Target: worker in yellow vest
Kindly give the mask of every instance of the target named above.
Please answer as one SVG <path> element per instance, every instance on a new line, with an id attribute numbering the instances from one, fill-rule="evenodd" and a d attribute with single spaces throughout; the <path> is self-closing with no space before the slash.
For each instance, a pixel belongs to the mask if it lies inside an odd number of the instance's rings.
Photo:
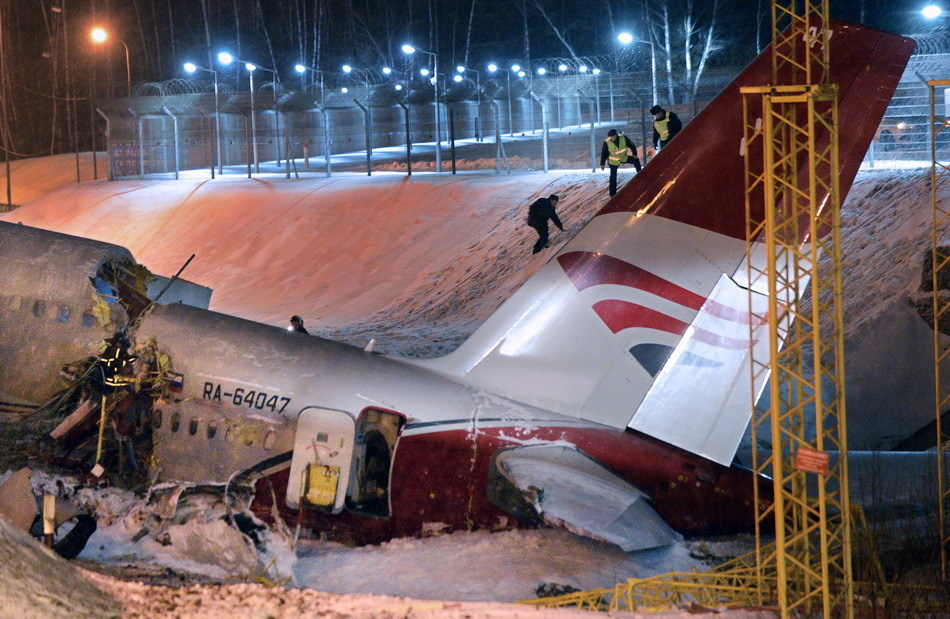
<path id="1" fill-rule="evenodd" d="M 617 177 L 617 171 L 620 165 L 631 162 L 639 173 L 641 169 L 641 164 L 636 152 L 636 145 L 628 137 L 614 129 L 610 129 L 602 147 L 600 162 L 601 171 L 606 163 L 610 166 L 609 194 L 612 198 L 616 193 Z"/>
<path id="2" fill-rule="evenodd" d="M 676 114 L 672 112 L 668 112 L 659 105 L 655 105 L 650 109 L 650 113 L 654 116 L 653 129 L 653 142 L 655 149 L 660 150 L 671 140 L 677 135 L 682 128 L 682 123 Z"/>

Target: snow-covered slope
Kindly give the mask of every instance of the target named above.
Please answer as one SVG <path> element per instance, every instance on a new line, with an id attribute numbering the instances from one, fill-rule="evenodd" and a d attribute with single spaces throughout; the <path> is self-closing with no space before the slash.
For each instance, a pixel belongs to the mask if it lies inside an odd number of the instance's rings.
<path id="1" fill-rule="evenodd" d="M 183 277 L 214 289 L 210 309 L 284 327 L 292 314 L 302 315 L 309 331 L 361 346 L 376 337 L 378 351 L 414 354 L 439 353 L 458 344 L 570 237 L 552 227 L 552 251 L 531 256 L 531 247 L 538 236 L 524 221 L 529 202 L 555 192 L 562 197 L 557 209 L 569 233 L 577 230 L 607 199 L 606 177 L 580 173 L 554 174 L 339 177 L 311 180 L 132 181 L 89 183 L 64 187 L 1 219 L 124 245 L 155 273 L 173 275 L 192 253 L 197 255 Z"/>

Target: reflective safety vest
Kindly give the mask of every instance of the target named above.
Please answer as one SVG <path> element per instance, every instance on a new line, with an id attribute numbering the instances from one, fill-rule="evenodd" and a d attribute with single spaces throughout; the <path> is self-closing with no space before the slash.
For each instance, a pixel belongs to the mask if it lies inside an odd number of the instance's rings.
<path id="1" fill-rule="evenodd" d="M 608 164 L 615 166 L 626 163 L 628 159 L 627 149 L 628 147 L 626 139 L 624 135 L 618 133 L 616 142 L 608 139 L 605 140 L 609 154 L 608 159 Z"/>
<path id="2" fill-rule="evenodd" d="M 669 114 L 667 113 L 665 118 L 661 120 L 655 120 L 653 124 L 654 128 L 660 136 L 660 141 L 666 142 L 670 138 L 669 123 Z"/>

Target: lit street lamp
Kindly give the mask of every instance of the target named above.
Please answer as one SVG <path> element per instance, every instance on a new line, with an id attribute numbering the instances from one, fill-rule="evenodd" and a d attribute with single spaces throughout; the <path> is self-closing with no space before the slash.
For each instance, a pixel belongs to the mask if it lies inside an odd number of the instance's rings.
<path id="1" fill-rule="evenodd" d="M 256 132 L 255 95 L 254 76 L 254 72 L 259 69 L 273 73 L 274 77 L 274 82 L 273 93 L 275 108 L 275 116 L 277 113 L 277 74 L 276 70 L 260 67 L 254 63 L 234 58 L 229 52 L 219 52 L 218 59 L 221 64 L 228 66 L 235 61 L 243 64 L 249 75 L 250 104 L 251 108 L 250 112 L 251 122 L 252 148 L 255 173 L 259 173 L 259 161 L 257 145 Z M 279 158 L 279 149 L 280 137 L 278 132 L 277 138 L 278 150 L 278 160 Z"/>
<path id="2" fill-rule="evenodd" d="M 940 6 L 934 5 L 927 5 L 921 10 L 921 14 L 928 20 L 936 19 L 942 15 L 942 10 Z"/>
<path id="3" fill-rule="evenodd" d="M 298 63 L 294 67 L 296 72 L 300 73 L 303 80 L 303 75 L 308 71 L 319 75 L 320 79 L 321 99 L 321 103 L 325 103 L 324 84 L 324 71 L 314 69 Z"/>
<path id="4" fill-rule="evenodd" d="M 456 67 L 457 72 L 460 76 L 465 73 L 468 72 L 474 73 L 476 77 L 475 83 L 476 85 L 476 91 L 480 91 L 480 74 L 477 70 L 471 69 L 460 65 Z M 458 82 L 462 80 L 456 80 Z"/>
<path id="5" fill-rule="evenodd" d="M 509 71 L 506 72 L 507 83 L 508 103 L 509 136 L 513 136 L 513 123 L 511 99 L 511 83 L 510 79 L 512 71 L 520 77 L 524 77 L 525 73 L 518 64 L 512 64 Z M 498 70 L 497 64 L 491 62 L 488 66 L 489 72 L 493 73 Z"/>
<path id="6" fill-rule="evenodd" d="M 366 92 L 366 96 L 369 96 L 369 73 L 366 71 L 361 69 L 357 69 L 345 63 L 341 68 L 344 73 L 348 75 L 355 74 L 358 78 L 362 80 Z"/>
<path id="7" fill-rule="evenodd" d="M 658 105 L 658 96 L 656 76 L 656 62 L 655 47 L 653 41 L 639 40 L 635 39 L 629 32 L 622 32 L 617 37 L 619 42 L 625 46 L 635 43 L 641 43 L 650 45 L 651 51 L 651 70 L 653 97 L 653 105 Z"/>
<path id="8" fill-rule="evenodd" d="M 221 156 L 220 121 L 218 76 L 217 71 L 196 65 L 190 62 L 186 62 L 183 66 L 187 73 L 192 74 L 199 70 L 211 73 L 213 75 L 214 83 L 215 126 L 215 132 L 216 152 L 218 172 L 219 175 L 223 174 L 223 164 Z"/>
<path id="9" fill-rule="evenodd" d="M 108 32 L 102 27 L 96 27 L 91 30 L 90 35 L 91 40 L 96 43 L 99 44 L 105 43 L 109 38 Z M 127 73 L 127 96 L 131 97 L 131 83 L 130 60 L 129 48 L 123 40 L 119 39 L 114 39 L 123 45 L 125 52 L 125 58 Z"/>
<path id="10" fill-rule="evenodd" d="M 414 48 L 412 45 L 404 44 L 401 49 L 405 53 L 409 55 L 419 52 L 433 57 L 433 71 L 430 81 L 434 89 L 435 111 L 436 135 L 436 148 L 435 152 L 436 158 L 436 168 L 438 172 L 442 172 L 441 151 L 441 115 L 439 101 L 438 78 L 438 57 L 436 53 L 430 52 L 420 49 Z"/>

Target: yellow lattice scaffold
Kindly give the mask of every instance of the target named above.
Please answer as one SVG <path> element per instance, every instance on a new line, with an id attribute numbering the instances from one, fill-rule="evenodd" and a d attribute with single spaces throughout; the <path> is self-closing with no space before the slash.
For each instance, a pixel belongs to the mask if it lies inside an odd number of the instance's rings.
<path id="1" fill-rule="evenodd" d="M 941 337 L 941 325 L 948 324 L 946 316 L 950 311 L 950 298 L 939 294 L 943 273 L 950 273 L 950 254 L 941 243 L 940 229 L 950 220 L 950 212 L 938 199 L 939 188 L 950 181 L 950 163 L 938 161 L 937 144 L 939 136 L 945 131 L 950 131 L 950 121 L 944 116 L 937 114 L 936 96 L 937 88 L 950 88 L 950 80 L 929 80 L 928 84 L 930 92 L 931 152 L 932 156 L 931 181 L 932 231 L 931 264 L 932 276 L 935 388 L 935 405 L 938 465 L 938 505 L 940 536 L 941 576 L 945 580 L 949 579 L 948 566 L 950 550 L 950 490 L 945 472 L 945 463 L 950 447 L 950 435 L 942 422 L 942 412 L 950 407 L 950 390 L 941 379 L 940 365 L 950 356 L 950 346 L 945 338 Z"/>
<path id="2" fill-rule="evenodd" d="M 750 214 L 748 230 L 750 242 L 750 279 L 753 289 L 765 283 L 769 301 L 767 316 L 770 343 L 769 358 L 754 360 L 753 374 L 770 370 L 768 408 L 753 411 L 754 470 L 774 481 L 774 501 L 756 500 L 758 563 L 763 570 L 774 568 L 777 575 L 777 602 L 783 613 L 822 611 L 826 616 L 851 616 L 850 520 L 833 517 L 849 513 L 846 457 L 831 461 L 828 451 L 846 454 L 843 340 L 841 304 L 839 213 L 837 181 L 837 88 L 833 85 L 744 87 L 747 145 L 760 144 L 763 160 L 761 171 L 750 160 L 747 181 L 749 204 L 755 191 L 764 195 L 765 223 Z M 770 523 L 774 524 L 775 548 L 765 551 L 762 539 Z M 830 267 L 818 271 L 818 260 L 823 254 Z"/>
<path id="3" fill-rule="evenodd" d="M 820 612 L 825 616 L 853 616 L 850 517 L 848 489 L 841 283 L 837 86 L 829 83 L 829 53 L 828 2 L 773 1 L 773 83 L 767 86 L 743 88 L 746 166 L 747 227 L 750 292 L 767 293 L 769 336 L 769 359 L 752 359 L 753 385 L 769 373 L 769 406 L 765 409 L 755 408 L 752 421 L 753 469 L 774 481 L 774 501 L 764 501 L 756 491 L 757 565 L 761 571 L 759 593 L 766 592 L 765 574 L 776 573 L 776 600 L 783 615 Z M 764 546 L 763 537 L 774 523 L 775 546 Z M 754 212 L 754 204 L 764 205 L 764 213 Z M 827 267 L 819 270 L 818 261 L 823 255 Z M 841 454 L 832 462 L 829 452 Z"/>

